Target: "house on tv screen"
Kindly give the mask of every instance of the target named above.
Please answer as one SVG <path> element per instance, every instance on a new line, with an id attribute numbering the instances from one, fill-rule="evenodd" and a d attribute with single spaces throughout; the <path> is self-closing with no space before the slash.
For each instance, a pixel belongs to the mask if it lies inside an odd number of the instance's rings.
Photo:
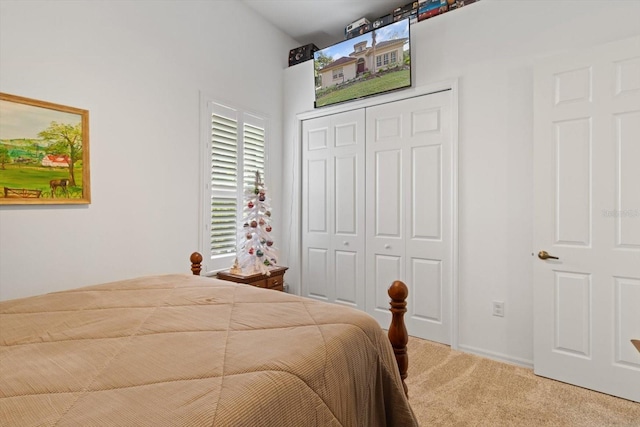
<path id="1" fill-rule="evenodd" d="M 398 67 L 404 63 L 403 53 L 405 44 L 409 38 L 397 38 L 399 39 L 386 40 L 368 47 L 369 40 L 365 40 L 355 44 L 353 52 L 350 53 L 348 57 L 342 57 L 330 63 L 318 71 L 320 78 L 320 85 L 322 89 L 347 82 L 368 73 L 373 73 Z"/>

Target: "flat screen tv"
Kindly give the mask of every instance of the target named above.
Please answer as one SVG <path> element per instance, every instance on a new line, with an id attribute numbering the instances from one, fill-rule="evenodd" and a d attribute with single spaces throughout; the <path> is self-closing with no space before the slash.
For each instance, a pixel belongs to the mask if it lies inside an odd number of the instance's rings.
<path id="1" fill-rule="evenodd" d="M 316 108 L 406 88 L 411 86 L 410 43 L 409 18 L 373 30 L 314 52 L 315 88 L 315 104 Z"/>

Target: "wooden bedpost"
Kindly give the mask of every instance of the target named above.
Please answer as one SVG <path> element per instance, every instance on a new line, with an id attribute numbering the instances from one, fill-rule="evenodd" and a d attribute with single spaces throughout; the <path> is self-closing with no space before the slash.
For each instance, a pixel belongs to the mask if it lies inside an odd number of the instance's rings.
<path id="1" fill-rule="evenodd" d="M 391 324 L 388 331 L 388 336 L 393 348 L 403 385 L 405 393 L 408 397 L 408 388 L 405 382 L 407 376 L 408 364 L 408 356 L 407 351 L 408 335 L 404 321 L 404 315 L 406 311 L 406 299 L 408 295 L 408 287 L 401 281 L 394 281 L 388 290 L 388 294 L 391 299 L 390 306 L 390 310 L 392 314 Z"/>
<path id="2" fill-rule="evenodd" d="M 203 258 L 201 254 L 197 252 L 193 252 L 190 257 L 191 265 L 191 270 L 193 275 L 199 276 L 201 271 L 201 265 Z"/>

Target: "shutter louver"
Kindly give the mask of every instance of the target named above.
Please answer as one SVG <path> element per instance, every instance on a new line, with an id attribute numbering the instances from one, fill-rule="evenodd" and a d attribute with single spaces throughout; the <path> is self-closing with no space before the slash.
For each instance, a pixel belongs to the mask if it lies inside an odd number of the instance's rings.
<path id="1" fill-rule="evenodd" d="M 264 176 L 265 146 L 264 129 L 260 127 L 245 123 L 243 129 L 243 154 L 244 177 L 245 187 L 254 185 L 255 175 L 256 170 L 260 172 L 261 176 Z"/>
<path id="2" fill-rule="evenodd" d="M 211 165 L 211 208 L 210 247 L 212 256 L 235 253 L 236 249 L 237 180 L 238 162 L 237 121 L 217 114 L 212 114 Z"/>

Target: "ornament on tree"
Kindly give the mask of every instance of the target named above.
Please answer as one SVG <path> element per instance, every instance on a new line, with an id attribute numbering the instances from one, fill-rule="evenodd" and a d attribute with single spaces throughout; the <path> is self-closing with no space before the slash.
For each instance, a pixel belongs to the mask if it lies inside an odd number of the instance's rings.
<path id="1" fill-rule="evenodd" d="M 243 218 L 239 223 L 239 234 L 237 253 L 238 264 L 243 274 L 248 275 L 258 273 L 269 275 L 271 268 L 277 267 L 277 250 L 274 246 L 274 241 L 269 233 L 272 231 L 270 205 L 267 189 L 262 181 L 259 171 L 256 171 L 254 184 L 245 188 L 244 199 L 245 206 Z"/>

